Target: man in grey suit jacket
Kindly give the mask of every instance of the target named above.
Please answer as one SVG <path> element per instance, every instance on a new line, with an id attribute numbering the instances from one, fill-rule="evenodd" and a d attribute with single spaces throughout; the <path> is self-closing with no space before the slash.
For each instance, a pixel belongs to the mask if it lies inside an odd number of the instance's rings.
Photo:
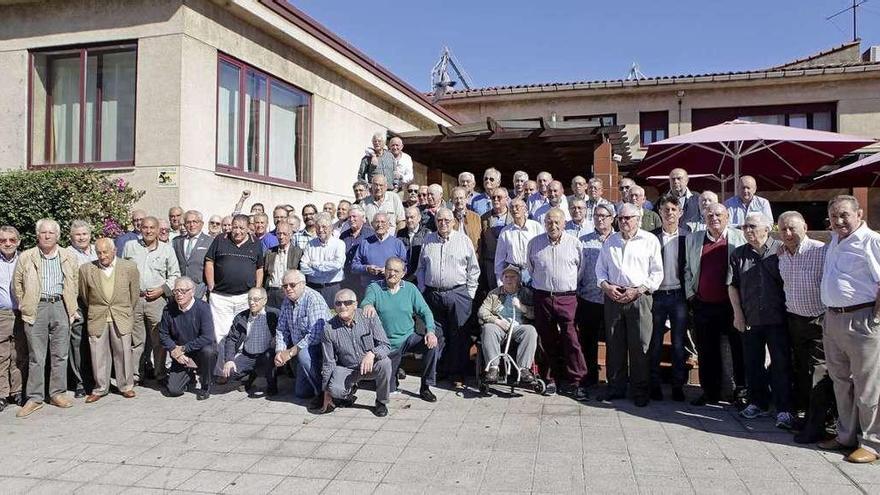
<path id="1" fill-rule="evenodd" d="M 280 309 L 286 297 L 282 284 L 283 274 L 292 269 L 298 269 L 304 251 L 292 241 L 292 226 L 286 222 L 280 222 L 276 227 L 276 234 L 279 244 L 264 252 L 264 270 L 263 285 L 267 292 L 267 303 L 269 307 Z"/>
<path id="2" fill-rule="evenodd" d="M 189 210 L 184 215 L 184 226 L 186 234 L 175 237 L 171 242 L 174 251 L 179 264 L 181 275 L 191 278 L 196 284 L 194 297 L 201 300 L 204 296 L 207 288 L 204 277 L 205 254 L 213 241 L 212 237 L 202 232 L 203 224 L 203 218 L 201 212 L 194 210 Z"/>
<path id="3" fill-rule="evenodd" d="M 726 334 L 730 344 L 737 399 L 745 397 L 744 366 L 740 334 L 733 326 L 733 312 L 727 291 L 727 286 L 731 279 L 729 260 L 734 249 L 746 243 L 741 231 L 728 225 L 729 216 L 726 208 L 719 202 L 706 207 L 707 230 L 691 233 L 686 239 L 685 293 L 693 308 L 699 363 L 699 375 L 703 395 L 691 403 L 695 405 L 715 404 L 721 399 L 722 385 L 722 362 L 721 337 Z"/>

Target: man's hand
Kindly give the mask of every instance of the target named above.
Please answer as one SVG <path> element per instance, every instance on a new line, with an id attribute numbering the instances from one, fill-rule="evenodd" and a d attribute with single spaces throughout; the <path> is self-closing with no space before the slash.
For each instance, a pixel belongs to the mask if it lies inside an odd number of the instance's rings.
<path id="1" fill-rule="evenodd" d="M 153 301 L 161 297 L 164 293 L 164 289 L 161 287 L 152 288 L 144 291 L 144 296 L 147 301 Z"/>
<path id="2" fill-rule="evenodd" d="M 499 318 L 494 321 L 494 324 L 500 328 L 505 332 L 509 331 L 511 324 L 509 320 L 503 318 Z"/>
<path id="3" fill-rule="evenodd" d="M 360 364 L 360 372 L 361 376 L 370 374 L 372 372 L 374 363 L 375 356 L 372 351 L 367 351 L 364 356 Z"/>
<path id="4" fill-rule="evenodd" d="M 362 308 L 362 312 L 364 316 L 368 318 L 372 318 L 376 316 L 378 314 L 377 313 L 374 306 L 372 305 L 367 305 Z"/>
<path id="5" fill-rule="evenodd" d="M 625 291 L 622 287 L 612 284 L 608 282 L 605 282 L 602 288 L 603 292 L 611 299 L 616 302 L 621 302 L 621 299 Z"/>
<path id="6" fill-rule="evenodd" d="M 228 361 L 224 364 L 222 372 L 222 376 L 227 378 L 231 376 L 233 372 L 237 372 L 237 368 L 234 362 L 232 361 Z"/>
<path id="7" fill-rule="evenodd" d="M 246 189 L 242 191 L 241 197 L 243 198 L 247 198 L 251 195 L 251 191 L 248 189 Z"/>
<path id="8" fill-rule="evenodd" d="M 625 288 L 620 301 L 620 302 L 625 304 L 637 300 L 641 295 L 641 291 L 637 288 Z"/>
<path id="9" fill-rule="evenodd" d="M 281 367 L 285 365 L 289 360 L 289 354 L 287 350 L 283 350 L 276 353 L 274 360 L 275 367 Z"/>
<path id="10" fill-rule="evenodd" d="M 424 340 L 425 344 L 428 349 L 434 349 L 438 344 L 438 340 L 434 332 L 429 332 L 425 334 Z"/>
<path id="11" fill-rule="evenodd" d="M 745 332 L 747 328 L 744 316 L 741 312 L 735 312 L 734 315 L 733 326 L 740 332 Z"/>
<path id="12" fill-rule="evenodd" d="M 325 391 L 324 393 L 322 406 L 320 410 L 321 413 L 326 413 L 333 409 L 333 403 L 332 396 L 329 391 Z"/>
<path id="13" fill-rule="evenodd" d="M 181 355 L 185 354 L 185 350 L 183 346 L 177 346 L 172 349 L 169 353 L 174 360 L 178 359 Z"/>

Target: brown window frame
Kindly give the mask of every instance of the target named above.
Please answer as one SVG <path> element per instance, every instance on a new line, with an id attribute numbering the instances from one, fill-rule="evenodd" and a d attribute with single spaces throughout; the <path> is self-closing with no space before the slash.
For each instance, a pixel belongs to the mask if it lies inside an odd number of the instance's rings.
<path id="1" fill-rule="evenodd" d="M 105 168 L 115 169 L 122 168 L 131 168 L 135 166 L 136 144 L 138 58 L 139 54 L 137 40 L 131 40 L 113 43 L 87 44 L 46 48 L 30 50 L 28 54 L 27 107 L 27 169 L 41 169 L 61 167 Z M 135 74 L 134 111 L 132 118 L 133 155 L 131 160 L 100 161 L 101 143 L 101 105 L 96 105 L 95 115 L 96 123 L 96 154 L 100 160 L 84 162 L 85 146 L 85 103 L 86 98 L 85 75 L 90 49 L 105 53 L 133 51 L 135 56 Z M 48 111 L 52 103 L 52 99 L 47 88 L 45 129 L 42 150 L 45 163 L 33 163 L 34 152 L 33 127 L 35 123 L 33 117 L 35 107 L 33 83 L 34 84 L 35 57 L 41 55 L 54 56 L 75 54 L 79 53 L 79 77 L 78 88 L 80 100 L 78 159 L 74 162 L 49 162 L 48 157 L 52 124 L 52 112 Z M 98 96 L 95 101 L 101 101 Z"/>
<path id="2" fill-rule="evenodd" d="M 313 94 L 297 86 L 225 53 L 218 53 L 217 68 L 215 119 L 215 141 L 214 145 L 215 161 L 215 171 L 221 174 L 258 182 L 307 190 L 313 190 L 313 148 L 312 144 L 314 111 L 313 102 Z M 305 146 L 307 150 L 301 151 L 303 160 L 294 164 L 297 180 L 293 181 L 272 176 L 269 164 L 270 152 L 269 147 L 270 141 L 268 137 L 271 126 L 271 117 L 267 115 L 265 128 L 260 128 L 258 138 L 264 140 L 259 146 L 265 154 L 265 172 L 259 173 L 245 171 L 245 152 L 244 139 L 246 119 L 245 115 L 246 82 L 248 72 L 265 79 L 267 109 L 271 104 L 271 88 L 273 83 L 280 85 L 291 91 L 304 95 L 308 105 L 308 136 L 300 146 Z M 221 68 L 224 63 L 234 66 L 239 70 L 237 135 L 238 145 L 234 166 L 219 162 L 218 144 L 220 137 L 220 106 Z"/>
<path id="3" fill-rule="evenodd" d="M 669 138 L 669 110 L 662 110 L 660 111 L 648 111 L 639 113 L 639 144 L 640 148 L 645 149 L 651 143 L 645 143 L 643 139 L 644 132 L 649 131 L 652 133 L 652 143 Z M 656 135 L 659 130 L 663 131 L 665 135 L 662 139 L 657 139 Z M 655 122 L 664 121 L 662 126 Z"/>

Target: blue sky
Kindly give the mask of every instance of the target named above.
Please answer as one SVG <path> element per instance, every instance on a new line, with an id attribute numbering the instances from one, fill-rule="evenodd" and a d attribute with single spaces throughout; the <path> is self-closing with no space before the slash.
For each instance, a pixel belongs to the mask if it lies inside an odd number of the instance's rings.
<path id="1" fill-rule="evenodd" d="M 632 63 L 637 61 L 644 75 L 652 76 L 759 69 L 805 56 L 850 41 L 852 18 L 848 13 L 828 22 L 824 18 L 852 4 L 850 0 L 638 0 L 623 1 L 571 0 L 396 1 L 384 0 L 293 0 L 293 4 L 420 90 L 429 89 L 431 69 L 444 45 L 449 46 L 477 87 L 499 85 L 625 78 Z M 859 30 L 863 49 L 880 43 L 880 1 L 874 0 L 859 8 Z"/>

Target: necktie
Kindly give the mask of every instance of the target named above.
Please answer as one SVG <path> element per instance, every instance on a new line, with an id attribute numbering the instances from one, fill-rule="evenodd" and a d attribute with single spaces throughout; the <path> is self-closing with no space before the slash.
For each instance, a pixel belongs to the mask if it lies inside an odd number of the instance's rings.
<path id="1" fill-rule="evenodd" d="M 195 241 L 195 237 L 189 237 L 191 238 L 187 238 L 186 242 L 185 251 L 185 256 L 187 259 L 190 257 L 194 241 Z"/>

